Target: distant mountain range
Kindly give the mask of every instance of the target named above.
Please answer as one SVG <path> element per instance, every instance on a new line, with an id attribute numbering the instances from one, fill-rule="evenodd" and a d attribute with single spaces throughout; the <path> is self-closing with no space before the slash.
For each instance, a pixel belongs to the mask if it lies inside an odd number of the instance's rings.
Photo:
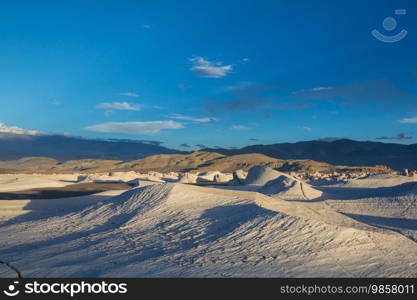
<path id="1" fill-rule="evenodd" d="M 96 159 L 132 160 L 156 154 L 164 154 L 185 153 L 180 151 L 171 149 L 161 146 L 159 142 L 149 141 L 121 140 L 110 140 L 90 139 L 61 135 L 28 135 L 4 133 L 0 133 L 0 160 L 14 160 L 26 157 L 34 157 L 39 156 L 44 157 L 48 157 L 62 161 L 87 158 Z"/>
<path id="2" fill-rule="evenodd" d="M 417 169 L 417 144 L 408 145 L 376 142 L 363 142 L 346 139 L 332 139 L 328 140 L 321 140 L 290 143 L 283 143 L 267 145 L 254 145 L 236 149 L 224 149 L 220 148 L 204 149 L 200 151 L 220 153 L 227 156 L 256 153 L 283 160 L 292 159 L 296 160 L 305 159 L 328 163 L 333 165 L 366 166 L 385 165 L 395 169 Z M 84 159 L 102 159 L 128 161 L 135 160 L 158 154 L 185 154 L 190 153 L 163 147 L 160 142 L 150 141 L 85 139 L 85 138 L 60 135 L 28 135 L 0 133 L 0 161 L 15 160 L 27 157 L 47 157 L 62 161 Z"/>
<path id="3" fill-rule="evenodd" d="M 385 165 L 395 169 L 401 169 L 406 168 L 413 169 L 417 169 L 417 144 L 407 145 L 390 143 L 372 142 L 364 142 L 347 139 L 333 139 L 328 141 L 324 140 L 298 142 L 294 143 L 283 143 L 267 145 L 257 145 L 249 146 L 238 149 L 223 149 L 219 148 L 211 149 L 204 149 L 200 151 L 214 152 L 226 155 L 232 155 L 252 153 L 257 153 L 280 159 L 309 159 L 317 161 L 329 163 L 335 165 L 364 166 Z"/>
<path id="4" fill-rule="evenodd" d="M 60 162 L 54 159 L 45 157 L 31 157 L 10 161 L 0 161 L 0 174 L 5 173 L 42 173 L 49 174 L 56 173 L 65 174 L 82 173 L 89 174 L 94 173 L 123 172 L 134 171 L 142 173 L 146 173 L 150 171 L 154 171 L 166 173 L 171 172 L 199 172 L 218 171 L 230 173 L 237 170 L 243 170 L 247 171 L 254 166 L 264 165 L 283 172 L 291 172 L 314 173 L 318 172 L 361 173 L 366 173 L 377 174 L 390 172 L 394 171 L 385 167 L 356 167 L 336 166 L 322 162 L 318 162 L 311 160 L 282 160 L 273 158 L 260 154 L 246 154 L 227 156 L 218 153 L 210 152 L 195 152 L 187 154 L 161 154 L 149 156 L 145 158 L 129 161 L 94 159 L 85 159 Z"/>

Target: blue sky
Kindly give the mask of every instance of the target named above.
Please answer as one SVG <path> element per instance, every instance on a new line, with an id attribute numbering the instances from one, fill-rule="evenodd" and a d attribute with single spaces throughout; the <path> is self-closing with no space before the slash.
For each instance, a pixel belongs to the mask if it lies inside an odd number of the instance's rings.
<path id="1" fill-rule="evenodd" d="M 334 137 L 390 142 L 413 143 L 417 141 L 417 1 L 343 1 L 303 1 L 227 0 L 221 1 L 167 0 L 163 1 L 9 1 L 0 3 L 0 114 L 1 130 L 6 131 L 12 127 L 95 138 L 126 138 L 162 141 L 167 146 L 185 150 L 203 146 L 239 147 L 250 144 L 285 142 Z M 386 43 L 376 39 L 370 32 L 375 29 L 389 37 L 406 30 L 408 35 L 396 43 Z M 385 25 L 396 19 L 396 28 L 386 29 L 381 22 L 391 16 Z M 407 14 L 395 14 L 395 9 L 405 9 Z"/>

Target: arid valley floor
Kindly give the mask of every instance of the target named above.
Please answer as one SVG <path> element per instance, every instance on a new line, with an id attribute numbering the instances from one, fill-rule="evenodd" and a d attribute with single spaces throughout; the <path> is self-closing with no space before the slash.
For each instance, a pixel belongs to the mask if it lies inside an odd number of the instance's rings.
<path id="1" fill-rule="evenodd" d="M 16 273 L 12 266 L 24 277 L 417 277 L 417 178 L 392 172 L 369 172 L 365 171 L 320 173 L 324 167 L 308 174 L 306 169 L 279 171 L 279 166 L 253 160 L 236 171 L 220 165 L 217 157 L 217 169 L 163 172 L 161 168 L 151 171 L 84 172 L 75 170 L 55 173 L 18 170 L 0 175 L 0 261 L 9 264 L 0 264 L 0 277 L 15 277 Z"/>

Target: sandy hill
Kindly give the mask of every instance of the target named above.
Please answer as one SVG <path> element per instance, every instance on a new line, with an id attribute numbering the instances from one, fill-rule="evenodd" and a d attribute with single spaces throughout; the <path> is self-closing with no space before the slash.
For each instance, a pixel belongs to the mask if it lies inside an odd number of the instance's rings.
<path id="1" fill-rule="evenodd" d="M 371 173 L 386 173 L 393 170 L 385 167 L 357 167 L 335 166 L 325 163 L 309 160 L 282 160 L 256 153 L 227 156 L 218 153 L 210 152 L 194 152 L 190 154 L 167 154 L 153 155 L 141 159 L 125 162 L 118 160 L 90 159 L 73 160 L 62 162 L 49 158 L 39 157 L 25 158 L 13 161 L 0 162 L 0 173 L 102 173 L 116 171 L 126 171 L 146 172 L 150 171 L 165 172 L 205 172 L 210 171 L 231 172 L 242 169 L 246 171 L 254 166 L 261 165 L 266 166 L 284 172 L 333 172 L 338 170 L 346 172 L 361 172 L 365 171 Z"/>
<path id="2" fill-rule="evenodd" d="M 257 191 L 270 196 L 286 200 L 294 200 L 307 201 L 319 198 L 322 194 L 322 192 L 314 188 L 301 180 L 282 172 L 278 171 L 266 166 L 254 166 L 249 171 L 244 183 L 247 186 L 251 186 L 253 191 Z"/>
<path id="3" fill-rule="evenodd" d="M 94 172 L 108 172 L 113 169 L 118 165 L 122 163 L 122 161 L 116 160 L 107 160 L 99 159 L 101 160 L 93 159 L 84 159 L 80 160 L 72 160 L 62 163 L 55 165 L 50 171 L 57 173 L 80 172 L 89 172 L 90 170 L 94 170 Z"/>
<path id="4" fill-rule="evenodd" d="M 228 156 L 224 156 L 220 159 L 209 161 L 204 165 L 199 167 L 198 170 L 200 172 L 211 170 L 217 170 L 223 172 L 232 172 L 241 169 L 247 171 L 252 167 L 258 165 L 267 165 L 274 168 L 280 167 L 284 161 L 278 159 L 272 158 L 265 155 L 253 153 L 254 154 L 247 154 Z"/>
<path id="5" fill-rule="evenodd" d="M 257 166 L 252 167 L 249 171 L 247 176 L 245 180 L 245 184 L 252 185 L 264 185 L 273 180 L 285 174 L 275 170 L 266 166 L 261 166 L 257 165 Z"/>
<path id="6" fill-rule="evenodd" d="M 31 172 L 35 172 L 40 169 L 49 169 L 59 164 L 59 161 L 51 158 L 45 157 L 28 157 L 17 160 L 11 161 L 0 162 L 0 170 L 3 170 L 4 173 L 8 170 L 26 171 Z"/>
<path id="7" fill-rule="evenodd" d="M 328 170 L 332 169 L 333 167 L 330 163 L 320 162 L 312 160 L 284 160 L 282 165 L 278 168 L 282 171 L 287 172 L 291 171 L 298 172 L 314 172 Z"/>
<path id="8" fill-rule="evenodd" d="M 76 160 L 72 160 L 64 162 L 60 162 L 54 159 L 43 157 L 31 157 L 27 158 L 23 158 L 18 160 L 10 161 L 0 162 L 0 173 L 68 173 L 87 172 L 91 171 L 96 172 L 107 172 L 123 161 L 115 160 L 89 159 Z"/>
<path id="9" fill-rule="evenodd" d="M 224 158 L 225 156 L 217 153 L 205 152 L 194 152 L 190 154 L 171 154 L 153 155 L 145 158 L 124 163 L 117 166 L 118 170 L 133 170 L 143 172 L 149 171 L 166 172 L 172 172 L 170 171 L 179 172 L 179 171 L 184 172 L 194 170 L 207 164 L 213 161 Z"/>
<path id="10" fill-rule="evenodd" d="M 395 230 L 390 230 L 385 227 L 368 225 L 375 221 L 346 216 L 332 209 L 326 203 L 286 201 L 254 192 L 229 190 L 169 183 L 149 186 L 130 190 L 118 196 L 86 202 L 84 208 L 80 205 L 70 211 L 64 209 L 71 201 L 62 202 L 61 210 L 43 208 L 43 215 L 36 215 L 34 211 L 2 223 L 0 230 L 0 257 L 14 266 L 26 277 L 238 277 L 415 277 L 417 273 L 417 244 Z M 26 209 L 36 210 L 38 202 L 33 201 Z M 0 269 L 0 276 L 6 276 L 5 270 Z"/>

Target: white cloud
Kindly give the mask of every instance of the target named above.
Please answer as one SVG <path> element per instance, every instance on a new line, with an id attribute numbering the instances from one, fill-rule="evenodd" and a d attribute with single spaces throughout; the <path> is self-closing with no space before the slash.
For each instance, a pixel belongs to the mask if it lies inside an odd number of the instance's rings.
<path id="1" fill-rule="evenodd" d="M 202 57 L 195 57 L 190 59 L 190 60 L 193 64 L 193 65 L 190 70 L 194 72 L 198 75 L 202 77 L 215 78 L 219 78 L 227 76 L 232 70 L 233 66 L 231 65 L 224 65 L 220 62 L 218 62 L 214 63 L 209 61 Z"/>
<path id="2" fill-rule="evenodd" d="M 246 130 L 250 129 L 246 126 L 242 125 L 235 125 L 231 126 L 231 129 L 236 130 Z"/>
<path id="3" fill-rule="evenodd" d="M 124 92 L 119 94 L 119 95 L 123 96 L 136 98 L 140 96 L 139 95 L 135 93 L 131 92 Z"/>
<path id="4" fill-rule="evenodd" d="M 309 132 L 312 131 L 312 128 L 305 126 L 300 126 L 299 128 Z"/>
<path id="5" fill-rule="evenodd" d="M 225 92 L 240 92 L 249 90 L 257 87 L 257 84 L 255 82 L 243 81 L 244 82 L 240 82 L 234 85 L 227 86 L 216 90 L 216 92 L 222 93 Z"/>
<path id="6" fill-rule="evenodd" d="M 23 135 L 47 135 L 47 133 L 40 131 L 34 130 L 30 130 L 24 129 L 14 126 L 10 126 L 10 127 L 5 124 L 1 122 L 0 123 L 0 133 L 5 133 Z"/>
<path id="7" fill-rule="evenodd" d="M 140 110 L 140 107 L 137 105 L 131 103 L 125 102 L 104 102 L 97 105 L 96 108 L 105 110 L 109 111 L 114 110 L 131 110 L 136 111 Z"/>
<path id="8" fill-rule="evenodd" d="M 143 28 L 147 29 L 151 29 L 152 25 L 150 24 L 145 24 L 144 23 Z"/>
<path id="9" fill-rule="evenodd" d="M 320 92 L 328 90 L 331 90 L 335 88 L 331 86 L 318 86 L 320 87 L 316 87 L 309 89 L 302 89 L 298 91 L 293 92 L 291 93 L 295 95 L 298 94 L 310 92 Z"/>
<path id="10" fill-rule="evenodd" d="M 56 100 L 52 100 L 50 103 L 53 105 L 59 105 L 62 103 L 60 101 Z"/>
<path id="11" fill-rule="evenodd" d="M 110 133 L 117 133 L 140 134 L 155 134 L 160 132 L 161 130 L 178 129 L 184 128 L 183 124 L 170 120 L 166 121 L 159 121 L 137 122 L 111 122 L 99 124 L 87 127 L 85 129 L 90 131 Z"/>
<path id="12" fill-rule="evenodd" d="M 188 121 L 196 123 L 212 123 L 217 121 L 217 119 L 215 118 L 206 117 L 202 118 L 196 118 L 188 116 L 177 114 L 172 114 L 168 116 L 170 117 L 169 118 L 181 120 Z"/>
<path id="13" fill-rule="evenodd" d="M 328 86 L 326 87 L 317 87 L 310 89 L 313 91 L 319 91 L 333 89 L 333 87 Z"/>
<path id="14" fill-rule="evenodd" d="M 398 121 L 401 123 L 408 123 L 413 124 L 417 123 L 417 115 L 416 117 L 410 118 L 405 118 Z"/>

